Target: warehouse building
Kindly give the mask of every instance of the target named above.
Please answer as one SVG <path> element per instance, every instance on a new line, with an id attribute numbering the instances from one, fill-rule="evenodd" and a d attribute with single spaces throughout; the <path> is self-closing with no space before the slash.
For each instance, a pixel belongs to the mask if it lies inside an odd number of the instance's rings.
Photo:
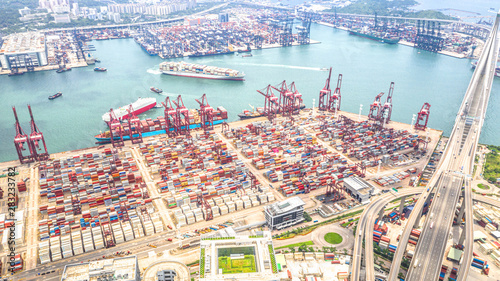
<path id="1" fill-rule="evenodd" d="M 305 203 L 301 198 L 297 197 L 293 197 L 284 201 L 275 203 L 264 207 L 265 215 L 267 223 L 270 229 L 282 229 L 289 226 L 294 225 L 304 220 L 303 216 Z"/>
<path id="2" fill-rule="evenodd" d="M 370 201 L 371 196 L 374 191 L 374 187 L 370 184 L 361 178 L 357 177 L 352 177 L 344 179 L 344 187 L 347 192 L 353 197 L 360 201 L 362 204 L 367 203 Z"/>
<path id="3" fill-rule="evenodd" d="M 45 37 L 41 32 L 26 32 L 24 33 L 18 33 L 10 35 L 4 38 L 4 42 L 0 48 L 0 64 L 2 69 L 22 68 L 29 67 L 44 66 L 48 64 Z"/>
<path id="4" fill-rule="evenodd" d="M 90 281 L 109 280 L 134 281 L 140 281 L 141 279 L 136 256 L 131 256 L 127 257 L 124 257 L 112 259 L 99 260 L 86 263 L 66 265 L 62 274 L 61 281 L 77 281 L 86 280 Z"/>

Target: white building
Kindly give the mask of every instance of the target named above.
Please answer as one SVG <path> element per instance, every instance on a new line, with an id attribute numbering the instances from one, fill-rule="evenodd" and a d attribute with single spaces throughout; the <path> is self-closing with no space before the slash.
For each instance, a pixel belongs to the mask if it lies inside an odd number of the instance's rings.
<path id="1" fill-rule="evenodd" d="M 374 191 L 374 187 L 370 184 L 361 178 L 357 177 L 352 177 L 344 179 L 344 187 L 351 195 L 362 203 L 368 203 L 372 194 Z"/>
<path id="2" fill-rule="evenodd" d="M 113 16 L 113 20 L 116 24 L 117 23 L 121 22 L 121 18 L 119 13 L 114 13 Z"/>
<path id="3" fill-rule="evenodd" d="M 21 33 L 12 34 L 4 38 L 4 42 L 0 48 L 0 63 L 3 69 L 10 69 L 14 66 L 11 64 L 16 64 L 20 67 L 25 67 L 27 62 L 31 61 L 32 65 L 37 66 L 44 66 L 48 64 L 46 47 L 45 46 L 45 36 L 39 32 L 27 32 Z"/>
<path id="4" fill-rule="evenodd" d="M 53 14 L 53 16 L 56 24 L 57 23 L 70 23 L 71 21 L 69 14 Z"/>
<path id="5" fill-rule="evenodd" d="M 270 229 L 281 229 L 298 223 L 304 220 L 303 215 L 305 202 L 299 197 L 295 196 L 281 202 L 277 202 L 271 205 L 265 206 L 264 210 L 267 223 Z"/>
<path id="6" fill-rule="evenodd" d="M 124 257 L 112 259 L 99 260 L 86 263 L 80 263 L 65 266 L 63 273 L 61 277 L 61 281 L 70 281 L 93 280 L 111 280 L 109 276 L 115 276 L 114 280 L 127 281 L 140 281 L 140 273 L 136 256 L 131 256 L 127 257 Z"/>
<path id="7" fill-rule="evenodd" d="M 21 16 L 23 16 L 27 15 L 31 13 L 31 9 L 27 8 L 29 7 L 23 7 L 25 8 L 21 9 L 18 10 Z"/>

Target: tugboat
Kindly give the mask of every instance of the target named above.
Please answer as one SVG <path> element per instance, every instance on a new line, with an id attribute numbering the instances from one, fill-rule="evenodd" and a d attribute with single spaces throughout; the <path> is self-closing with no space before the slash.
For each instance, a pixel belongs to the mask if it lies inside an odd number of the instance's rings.
<path id="1" fill-rule="evenodd" d="M 163 92 L 161 89 L 153 87 L 150 87 L 150 89 L 151 91 L 159 94 Z"/>
<path id="2" fill-rule="evenodd" d="M 108 70 L 105 68 L 101 67 L 98 67 L 94 68 L 94 71 L 101 72 L 105 72 Z"/>
<path id="3" fill-rule="evenodd" d="M 71 68 L 67 67 L 61 67 L 63 68 L 59 68 L 59 69 L 55 71 L 58 73 L 66 72 L 67 71 L 71 71 Z"/>
<path id="4" fill-rule="evenodd" d="M 48 97 L 49 100 L 52 100 L 57 98 L 63 95 L 61 94 L 63 93 L 59 92 L 55 94 Z"/>
<path id="5" fill-rule="evenodd" d="M 12 72 L 7 75 L 9 76 L 17 76 L 22 75 L 25 73 L 23 72 Z"/>

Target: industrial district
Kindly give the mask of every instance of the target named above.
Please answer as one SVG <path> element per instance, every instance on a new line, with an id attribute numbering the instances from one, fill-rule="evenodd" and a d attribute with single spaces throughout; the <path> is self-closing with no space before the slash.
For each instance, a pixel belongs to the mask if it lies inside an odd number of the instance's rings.
<path id="1" fill-rule="evenodd" d="M 97 146 L 80 150 L 49 154 L 42 130 L 35 122 L 37 108 L 12 108 L 16 122 L 13 140 L 19 159 L 0 164 L 0 231 L 2 239 L 0 273 L 4 280 L 59 280 L 63 281 L 148 280 L 491 280 L 500 279 L 500 211 L 498 198 L 472 192 L 485 160 L 485 149 L 478 144 L 494 76 L 499 47 L 498 30 L 500 14 L 490 28 L 472 24 L 370 17 L 364 18 L 323 13 L 300 13 L 296 18 L 289 12 L 247 8 L 236 11 L 168 22 L 125 28 L 119 27 L 86 28 L 15 34 L 4 38 L 0 52 L 1 73 L 14 76 L 41 70 L 62 72 L 100 62 L 93 56 L 90 41 L 132 37 L 149 54 L 167 58 L 234 54 L 250 55 L 253 49 L 318 43 L 310 39 L 310 24 L 316 22 L 388 44 L 400 43 L 451 56 L 479 58 L 450 136 L 427 127 L 432 106 L 423 99 L 411 125 L 391 120 L 393 95 L 398 95 L 397 84 L 388 82 L 387 89 L 378 89 L 367 116 L 341 111 L 341 100 L 354 97 L 342 94 L 342 75 L 325 68 L 325 84 L 317 86 L 317 104 L 311 108 L 305 107 L 299 86 L 290 81 L 268 81 L 256 92 L 264 106 L 240 114 L 241 121 L 229 122 L 225 107 L 209 105 L 210 96 L 200 93 L 197 110 L 186 108 L 181 95 L 156 102 L 142 100 L 102 115 L 110 130 L 96 136 Z M 242 80 L 245 75 L 235 70 L 166 62 L 159 65 L 164 74 L 215 79 Z M 156 119 L 140 120 L 137 115 L 161 103 L 164 113 Z M 17 115 L 21 111 L 30 113 L 30 128 L 22 128 Z M 298 22 L 298 33 L 292 33 L 292 26 Z"/>

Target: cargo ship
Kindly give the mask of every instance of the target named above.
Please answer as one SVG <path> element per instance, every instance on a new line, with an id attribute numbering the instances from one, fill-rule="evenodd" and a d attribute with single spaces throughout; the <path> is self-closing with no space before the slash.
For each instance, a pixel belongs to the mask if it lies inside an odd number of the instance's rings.
<path id="1" fill-rule="evenodd" d="M 160 116 L 155 119 L 148 118 L 140 121 L 143 129 L 142 136 L 145 137 L 163 134 L 167 133 L 166 132 L 166 122 L 164 116 Z M 188 112 L 190 123 L 189 128 L 192 129 L 201 128 L 201 121 L 198 110 L 194 109 Z M 213 125 L 221 124 L 228 119 L 227 111 L 224 107 L 220 106 L 214 112 L 214 118 Z M 103 144 L 111 142 L 111 136 L 109 131 L 107 131 L 94 136 L 98 143 Z M 128 123 L 124 122 L 122 124 L 125 135 L 123 136 L 124 140 L 130 140 L 129 132 Z M 115 139 L 117 140 L 120 138 L 115 136 Z"/>
<path id="2" fill-rule="evenodd" d="M 138 100 L 131 104 L 129 104 L 125 106 L 123 106 L 117 109 L 113 109 L 113 111 L 117 119 L 122 120 L 129 118 L 129 115 L 128 110 L 130 105 L 132 105 L 134 115 L 138 115 L 147 111 L 156 106 L 156 99 L 154 98 L 139 98 Z M 110 113 L 108 112 L 102 115 L 102 119 L 105 123 L 110 121 Z"/>
<path id="3" fill-rule="evenodd" d="M 247 110 L 243 110 L 243 112 L 238 114 L 238 117 L 243 120 L 247 119 L 256 118 L 264 116 L 264 108 L 262 107 L 258 107 L 256 111 L 253 106 L 249 105 L 252 109 L 252 111 Z M 305 108 L 305 104 L 301 104 L 300 109 L 304 109 Z M 278 113 L 279 115 L 279 110 Z"/>
<path id="4" fill-rule="evenodd" d="M 67 71 L 71 71 L 71 68 L 67 67 L 62 67 L 64 68 L 59 68 L 59 69 L 55 71 L 58 73 L 62 73 Z"/>
<path id="5" fill-rule="evenodd" d="M 98 67 L 94 68 L 94 71 L 100 72 L 104 72 L 108 70 L 107 69 L 102 67 Z"/>
<path id="6" fill-rule="evenodd" d="M 400 38 L 396 36 L 389 36 L 388 33 L 379 32 L 375 31 L 365 31 L 357 29 L 350 29 L 349 32 L 350 34 L 355 35 L 377 41 L 389 44 L 396 44 L 399 42 Z"/>
<path id="7" fill-rule="evenodd" d="M 164 74 L 168 75 L 198 78 L 221 80 L 232 80 L 243 81 L 245 74 L 239 71 L 226 68 L 220 68 L 220 67 L 201 65 L 188 63 L 182 62 L 164 62 L 160 64 L 160 70 Z"/>
<path id="8" fill-rule="evenodd" d="M 495 69 L 495 75 L 496 77 L 500 77 L 500 67 L 497 66 Z M 471 62 L 471 65 L 472 69 L 475 69 L 477 65 L 478 62 L 476 60 L 475 62 Z"/>
<path id="9" fill-rule="evenodd" d="M 57 93 L 48 97 L 49 100 L 52 100 L 61 96 L 62 96 L 62 93 L 60 92 Z"/>
<path id="10" fill-rule="evenodd" d="M 151 91 L 159 94 L 163 92 L 161 89 L 153 87 L 150 87 L 150 89 Z"/>
<path id="11" fill-rule="evenodd" d="M 223 51 L 217 50 L 219 51 L 196 52 L 189 55 L 187 56 L 190 57 L 199 57 L 210 56 L 219 55 L 232 54 L 235 52 L 233 51 Z"/>

